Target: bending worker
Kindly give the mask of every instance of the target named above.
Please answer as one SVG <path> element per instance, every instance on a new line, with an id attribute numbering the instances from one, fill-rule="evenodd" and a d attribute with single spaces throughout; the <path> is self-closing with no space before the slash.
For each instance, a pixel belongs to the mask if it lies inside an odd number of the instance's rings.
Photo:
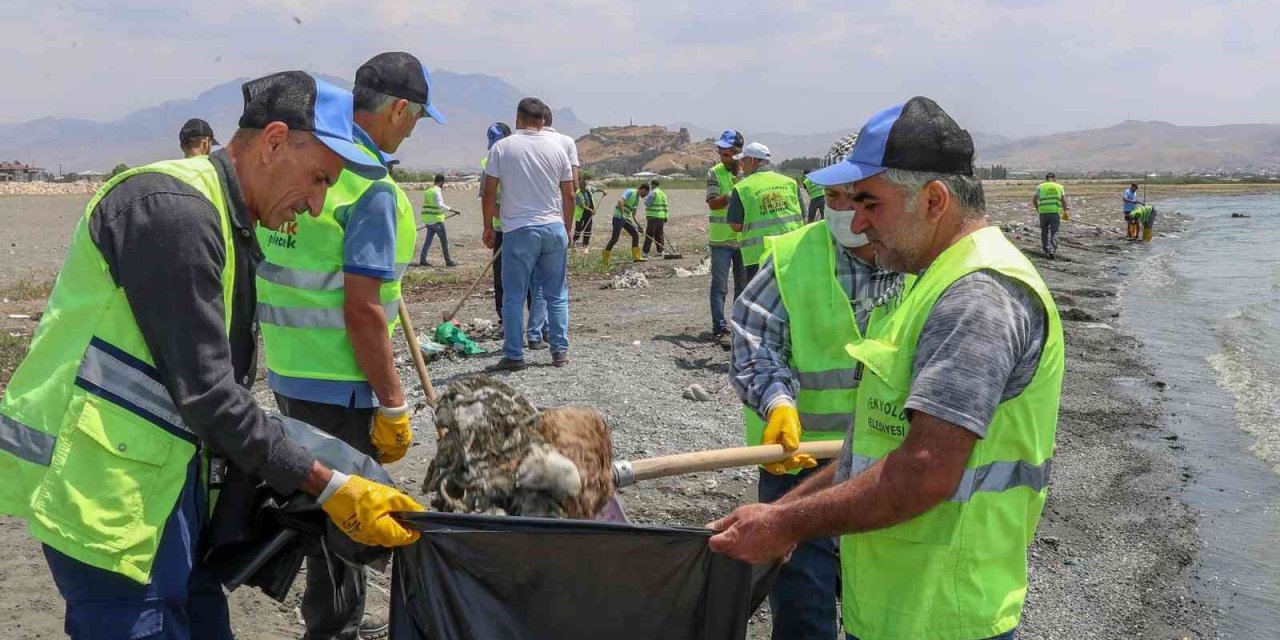
<path id="1" fill-rule="evenodd" d="M 846 349 L 864 368 L 856 396 L 855 425 L 840 459 L 775 503 L 743 506 L 715 524 L 710 549 L 747 562 L 764 563 L 783 558 L 801 540 L 841 535 L 843 627 L 848 635 L 865 640 L 1011 638 L 1016 631 L 1027 592 L 1027 551 L 1045 503 L 1064 367 L 1063 329 L 1050 291 L 1028 259 L 988 220 L 981 181 L 974 176 L 972 138 L 930 99 L 917 97 L 872 116 L 847 160 L 811 174 L 813 180 L 828 187 L 828 198 L 848 199 L 856 209 L 851 231 L 868 235 L 880 268 L 924 275 L 888 318 Z"/>
<path id="2" fill-rule="evenodd" d="M 709 294 L 712 326 L 711 337 L 725 349 L 730 348 L 730 335 L 725 322 L 724 305 L 729 289 L 729 277 L 733 277 L 733 300 L 740 295 L 745 285 L 745 279 L 741 253 L 739 249 L 739 234 L 729 225 L 727 211 L 729 200 L 738 175 L 739 163 L 734 158 L 742 149 L 744 142 L 743 135 L 732 129 L 724 131 L 715 143 L 720 161 L 707 171 L 705 200 L 709 210 L 707 230 L 711 261 L 711 278 Z"/>
<path id="3" fill-rule="evenodd" d="M 646 223 L 645 238 L 643 245 L 643 257 L 648 258 L 650 254 L 651 242 L 656 245 L 657 254 L 661 256 L 664 252 L 665 238 L 665 224 L 669 217 L 669 207 L 667 194 L 660 188 L 658 179 L 652 179 L 650 183 L 650 191 L 644 198 Z"/>
<path id="4" fill-rule="evenodd" d="M 1055 173 L 1048 173 L 1045 177 L 1045 181 L 1038 186 L 1031 203 L 1038 213 L 1041 235 L 1041 242 L 1043 254 L 1050 259 L 1055 259 L 1058 246 L 1057 240 L 1061 220 L 1069 219 L 1069 205 L 1064 187 L 1055 181 Z"/>
<path id="5" fill-rule="evenodd" d="M 621 232 L 625 230 L 631 236 L 631 252 L 634 262 L 642 262 L 648 260 L 640 253 L 638 225 L 633 223 L 633 219 L 640 201 L 649 194 L 649 183 L 642 183 L 635 189 L 625 189 L 615 205 L 612 221 L 612 230 L 610 239 L 602 253 L 602 262 L 605 268 L 609 267 L 613 248 L 619 239 Z"/>
<path id="6" fill-rule="evenodd" d="M 1137 229 L 1141 227 L 1142 231 L 1141 240 L 1147 242 L 1151 242 L 1153 235 L 1153 228 L 1157 213 L 1156 208 L 1152 205 L 1145 204 L 1134 209 L 1130 214 L 1131 224 L 1133 231 L 1129 240 L 1134 241 L 1139 240 Z"/>
<path id="7" fill-rule="evenodd" d="M 394 360 L 391 335 L 397 323 L 402 274 L 412 259 L 416 241 L 414 208 L 404 192 L 388 174 L 375 179 L 345 170 L 328 191 L 318 215 L 302 218 L 283 230 L 259 229 L 265 259 L 257 274 L 258 319 L 262 329 L 270 387 L 283 414 L 310 423 L 385 464 L 403 458 L 412 439 L 408 408 Z M 354 86 L 354 136 L 356 148 L 368 161 L 383 167 L 423 115 L 444 122 L 432 105 L 430 76 L 415 57 L 404 52 L 378 54 L 356 70 Z M 376 615 L 362 622 L 367 570 L 335 560 L 319 549 L 307 558 L 307 578 L 300 609 L 310 638 L 353 637 L 358 626 L 366 634 L 386 627 L 385 618 Z"/>
<path id="8" fill-rule="evenodd" d="M 747 145 L 742 152 L 734 156 L 739 162 L 744 177 L 734 186 L 728 204 L 727 217 L 732 229 L 740 234 L 740 245 L 746 278 L 750 280 L 757 273 L 764 251 L 764 239 L 769 236 L 779 235 L 796 229 L 803 225 L 803 212 L 800 204 L 799 185 L 794 179 L 773 171 L 768 147 L 758 141 Z"/>
<path id="9" fill-rule="evenodd" d="M 261 254 L 252 226 L 279 228 L 292 224 L 300 211 L 321 212 L 328 188 L 344 169 L 376 179 L 386 171 L 352 142 L 352 95 L 298 70 L 256 79 L 243 85 L 244 110 L 232 141 L 210 156 L 160 162 L 128 171 L 111 179 L 87 205 L 27 357 L 13 374 L 0 408 L 0 512 L 26 519 L 29 535 L 42 542 L 47 563 L 65 603 L 66 631 L 74 640 L 154 637 L 231 639 L 227 601 L 218 580 L 200 563 L 201 545 L 212 504 L 210 472 L 222 469 L 222 458 L 286 495 L 301 491 L 316 497 L 337 526 L 358 542 L 390 546 L 409 544 L 418 537 L 391 518 L 393 512 L 422 510 L 411 498 L 390 487 L 332 471 L 284 435 L 282 419 L 258 408 L 250 391 L 255 367 L 254 272 Z"/>
<path id="10" fill-rule="evenodd" d="M 733 350 L 730 362 L 730 380 L 743 402 L 747 445 L 780 444 L 793 451 L 800 442 L 843 439 L 853 426 L 852 415 L 859 375 L 856 363 L 843 346 L 859 340 L 869 324 L 878 325 L 897 303 L 903 291 L 904 275 L 876 268 L 874 251 L 865 237 L 850 230 L 854 216 L 851 202 L 834 195 L 825 219 L 765 240 L 766 252 L 762 269 L 732 306 Z M 840 566 L 834 537 L 822 537 L 800 542 L 788 562 L 782 565 L 770 596 L 774 639 L 827 640 L 837 637 Z M 766 464 L 758 476 L 758 499 L 762 504 L 776 501 L 817 472 L 813 458 L 799 454 L 782 463 Z M 827 157 L 838 162 L 852 147 L 852 140 L 840 140 Z"/>
<path id="11" fill-rule="evenodd" d="M 453 209 L 446 204 L 443 197 L 443 187 L 446 177 L 442 174 L 435 174 L 432 186 L 425 191 L 421 215 L 421 219 L 425 226 L 426 235 L 419 259 L 419 266 L 431 266 L 427 259 L 434 238 L 438 236 L 440 240 L 442 253 L 447 267 L 454 267 L 458 264 L 451 258 L 446 228 L 444 223 L 447 213 L 460 214 L 457 210 Z"/>

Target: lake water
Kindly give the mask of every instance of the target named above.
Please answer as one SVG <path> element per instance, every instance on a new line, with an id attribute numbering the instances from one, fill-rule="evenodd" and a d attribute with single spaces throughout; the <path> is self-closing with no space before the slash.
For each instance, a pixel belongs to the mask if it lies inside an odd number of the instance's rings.
<path id="1" fill-rule="evenodd" d="M 1197 196 L 1157 203 L 1157 209 L 1180 212 L 1189 219 L 1188 227 L 1175 238 L 1158 239 L 1147 246 L 1150 254 L 1128 268 L 1122 295 L 1124 326 L 1142 339 L 1161 379 L 1166 382 L 1165 409 L 1196 476 L 1183 497 L 1202 514 L 1201 532 L 1206 542 L 1197 587 L 1221 610 L 1219 629 L 1225 638 L 1275 637 L 1280 624 L 1280 495 L 1280 333 L 1280 195 L 1252 196 Z M 1251 217 L 1233 218 L 1233 212 Z"/>

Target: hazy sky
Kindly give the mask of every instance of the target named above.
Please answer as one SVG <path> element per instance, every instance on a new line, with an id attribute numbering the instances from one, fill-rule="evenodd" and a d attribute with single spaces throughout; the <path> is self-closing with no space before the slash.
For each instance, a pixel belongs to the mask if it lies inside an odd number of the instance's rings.
<path id="1" fill-rule="evenodd" d="M 384 0 L 348 1 L 313 0 L 119 1 L 0 0 L 0 37 L 5 55 L 0 122 L 22 121 L 50 115 L 110 119 L 165 100 L 189 97 L 228 80 L 288 68 L 305 68 L 348 77 L 358 64 L 380 50 L 410 50 L 433 69 L 496 75 L 558 107 L 567 106 L 592 125 L 689 121 L 714 129 L 733 123 L 746 130 L 809 133 L 858 126 L 871 112 L 920 93 L 935 98 L 968 129 L 1016 136 L 1110 125 L 1125 119 L 1164 120 L 1185 125 L 1280 121 L 1280 37 L 1280 2 L 1187 0 L 951 0 L 946 2 L 817 0 L 719 2 L 564 0 L 529 2 Z"/>

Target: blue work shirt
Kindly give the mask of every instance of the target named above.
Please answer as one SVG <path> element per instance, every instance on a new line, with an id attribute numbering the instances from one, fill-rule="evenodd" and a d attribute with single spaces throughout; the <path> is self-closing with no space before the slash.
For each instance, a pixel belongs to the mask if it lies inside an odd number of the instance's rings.
<path id="1" fill-rule="evenodd" d="M 393 187 L 376 181 L 354 204 L 334 211 L 335 220 L 344 228 L 343 245 L 343 272 L 388 281 L 395 279 L 395 262 L 397 199 Z M 354 408 L 370 408 L 378 406 L 371 386 L 363 381 L 324 380 L 283 376 L 268 370 L 268 385 L 274 391 L 286 397 Z M 367 133 L 357 125 L 353 125 L 354 138 L 358 144 L 374 152 L 384 167 L 394 158 L 381 151 Z"/>
<path id="2" fill-rule="evenodd" d="M 1138 191 L 1130 188 L 1125 190 L 1123 193 L 1123 213 L 1129 213 L 1136 207 L 1138 203 L 1137 199 L 1138 195 Z"/>

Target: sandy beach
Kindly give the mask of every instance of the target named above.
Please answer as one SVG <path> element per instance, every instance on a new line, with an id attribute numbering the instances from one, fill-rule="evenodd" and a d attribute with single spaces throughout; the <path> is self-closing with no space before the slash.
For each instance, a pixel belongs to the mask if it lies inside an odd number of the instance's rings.
<path id="1" fill-rule="evenodd" d="M 1031 550 L 1031 588 L 1019 638 L 1214 638 L 1214 616 L 1190 589 L 1200 543 L 1196 516 L 1178 497 L 1191 474 L 1164 419 L 1161 380 L 1153 374 L 1139 340 L 1119 329 L 1117 269 L 1144 254 L 1144 245 L 1124 242 L 1117 185 L 1069 185 L 1072 219 L 1063 223 L 1059 260 L 1042 260 L 1028 186 L 991 184 L 987 190 L 990 215 L 1034 261 L 1055 295 L 1066 330 L 1067 366 L 1049 502 Z M 631 459 L 741 444 L 740 406 L 727 380 L 727 353 L 708 341 L 707 276 L 677 277 L 674 268 L 692 269 L 705 254 L 705 218 L 701 191 L 670 191 L 673 218 L 667 227 L 684 258 L 634 266 L 651 281 L 649 289 L 601 290 L 609 276 L 594 266 L 607 236 L 608 214 L 601 215 L 589 254 L 574 253 L 570 290 L 572 366 L 553 369 L 545 352 L 534 353 L 529 370 L 501 377 L 539 404 L 595 404 L 609 417 L 618 456 Z M 7 231 L 0 261 L 0 389 L 31 333 L 86 196 L 0 197 L 0 223 Z M 16 520 L 0 517 L 0 585 L 0 620 L 12 638 L 61 638 L 62 608 L 39 549 Z M 620 492 L 632 521 L 699 526 L 754 498 L 755 469 L 738 469 L 648 482 Z M 448 227 L 459 269 L 411 268 L 407 298 L 420 332 L 433 328 L 487 261 L 488 253 L 479 242 L 479 205 L 473 193 L 446 193 L 450 205 L 465 212 Z M 232 594 L 232 618 L 238 637 L 250 640 L 297 638 L 303 633 L 296 607 L 300 581 L 287 601 L 279 604 L 247 589 Z M 418 423 L 418 438 L 408 457 L 388 469 L 415 496 L 435 448 L 433 432 Z M 441 359 L 430 366 L 437 387 L 496 361 L 494 353 L 463 360 Z M 399 371 L 413 402 L 423 397 L 400 337 Z M 471 299 L 458 317 L 494 319 L 492 295 Z M 751 638 L 768 638 L 768 610 L 753 617 Z M 386 602 L 388 576 L 372 579 L 371 603 Z M 691 384 L 701 385 L 712 397 L 704 403 L 682 398 L 682 391 Z M 1177 230 L 1177 216 L 1167 216 L 1155 237 Z M 267 405 L 271 396 L 260 379 L 255 393 Z M 615 259 L 614 275 L 632 266 L 625 257 Z M 495 351 L 501 345 L 489 340 L 480 345 Z M 1193 194 L 1196 187 L 1164 188 Z"/>

